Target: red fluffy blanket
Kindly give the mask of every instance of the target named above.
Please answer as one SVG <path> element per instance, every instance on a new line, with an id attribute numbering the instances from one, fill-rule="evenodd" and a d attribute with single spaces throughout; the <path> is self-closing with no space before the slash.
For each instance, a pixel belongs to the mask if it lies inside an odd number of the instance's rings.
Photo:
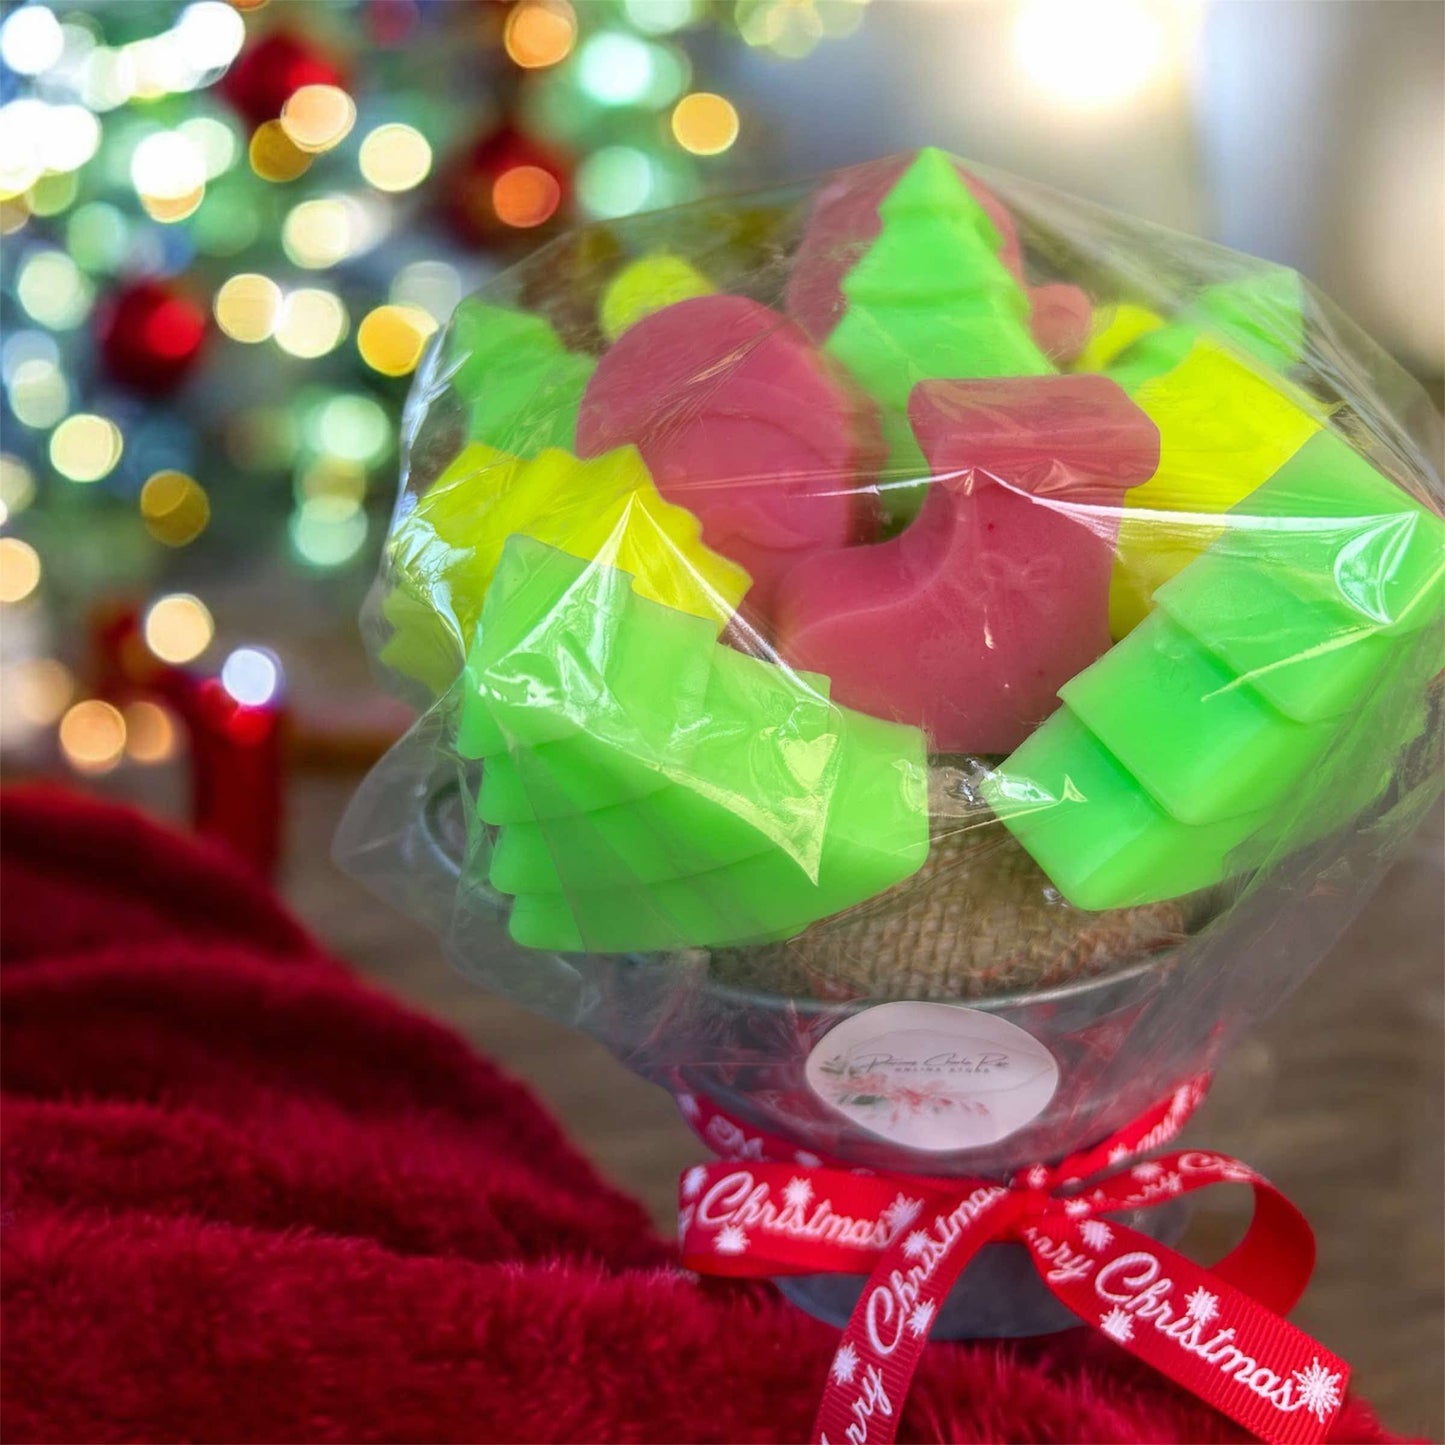
<path id="1" fill-rule="evenodd" d="M 638 1205 L 600 1180 L 528 1095 L 445 1030 L 363 987 L 311 942 L 270 896 L 220 857 L 126 813 L 54 793 L 14 794 L 3 805 L 4 1434 L 8 1440 L 765 1441 L 806 1438 L 837 1333 L 797 1312 L 767 1286 L 696 1280 L 677 1272 Z M 1081 1330 L 1046 1343 L 931 1347 L 906 1408 L 901 1438 L 957 1441 L 1219 1441 L 1239 1438 L 1231 1425 Z M 1340 1439 L 1388 1439 L 1358 1401 L 1341 1415 Z"/>

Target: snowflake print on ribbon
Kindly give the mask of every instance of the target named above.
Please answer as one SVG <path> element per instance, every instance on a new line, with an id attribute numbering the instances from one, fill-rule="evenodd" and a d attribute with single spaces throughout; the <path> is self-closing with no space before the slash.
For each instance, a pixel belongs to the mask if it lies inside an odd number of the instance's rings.
<path id="1" fill-rule="evenodd" d="M 1039 1164 L 1030 1168 L 1025 1177 L 1025 1183 L 1029 1188 L 1041 1189 L 1047 1186 L 1049 1182 L 1049 1172 L 1045 1166 Z"/>
<path id="2" fill-rule="evenodd" d="M 1199 1286 L 1186 1298 L 1186 1310 L 1189 1317 L 1203 1325 L 1209 1324 L 1219 1316 L 1218 1296 Z"/>
<path id="3" fill-rule="evenodd" d="M 906 1238 L 903 1245 L 903 1252 L 909 1259 L 915 1259 L 921 1256 L 927 1248 L 930 1238 L 924 1230 L 914 1230 Z"/>
<path id="4" fill-rule="evenodd" d="M 1127 1144 L 1119 1144 L 1110 1149 L 1108 1156 L 1108 1163 L 1112 1165 L 1121 1164 L 1130 1157 L 1131 1149 Z"/>
<path id="5" fill-rule="evenodd" d="M 688 1169 L 684 1175 L 682 1189 L 683 1197 L 687 1199 L 694 1199 L 705 1183 L 708 1177 L 708 1169 L 704 1166 L 698 1165 Z"/>
<path id="6" fill-rule="evenodd" d="M 1302 1405 L 1323 1423 L 1341 1404 L 1341 1376 L 1326 1369 L 1316 1356 L 1305 1369 L 1293 1371 L 1293 1378 L 1298 1386 Z"/>
<path id="7" fill-rule="evenodd" d="M 1114 1306 L 1101 1318 L 1100 1329 L 1113 1339 L 1121 1343 L 1127 1342 L 1133 1338 L 1133 1325 L 1131 1316 L 1120 1307 Z"/>
<path id="8" fill-rule="evenodd" d="M 1183 1190 L 1183 1180 L 1178 1172 L 1171 1171 L 1159 1181 L 1159 1187 L 1171 1194 L 1177 1194 Z"/>
<path id="9" fill-rule="evenodd" d="M 921 1301 L 914 1306 L 908 1318 L 908 1328 L 915 1337 L 925 1338 L 931 1328 L 936 1311 L 936 1305 L 931 1301 Z"/>
<path id="10" fill-rule="evenodd" d="M 1133 1167 L 1130 1172 L 1134 1179 L 1144 1182 L 1151 1181 L 1158 1178 L 1163 1171 L 1160 1165 L 1152 1161 L 1146 1161 Z"/>
<path id="11" fill-rule="evenodd" d="M 1112 1242 L 1114 1235 L 1108 1224 L 1098 1219 L 1089 1219 L 1082 1222 L 1079 1227 L 1079 1232 L 1086 1246 L 1096 1252 L 1105 1248 Z"/>
<path id="12" fill-rule="evenodd" d="M 820 1157 L 807 1151 L 797 1151 L 794 1155 L 794 1161 L 803 1168 L 818 1168 L 821 1163 Z"/>
<path id="13" fill-rule="evenodd" d="M 858 1356 L 853 1344 L 845 1341 L 836 1352 L 830 1371 L 832 1378 L 840 1385 L 850 1383 L 854 1378 L 858 1364 Z"/>
<path id="14" fill-rule="evenodd" d="M 718 1233 L 714 1241 L 714 1250 L 720 1254 L 735 1255 L 743 1253 L 748 1249 L 749 1241 L 745 1231 L 737 1225 L 726 1225 Z"/>
<path id="15" fill-rule="evenodd" d="M 1084 1218 L 1091 1212 L 1092 1207 L 1088 1200 L 1080 1198 L 1068 1199 L 1064 1204 L 1064 1210 L 1067 1216 L 1074 1218 Z"/>
<path id="16" fill-rule="evenodd" d="M 692 1222 L 695 1211 L 695 1205 L 688 1204 L 679 1211 L 678 1220 L 678 1232 L 679 1236 L 685 1235 Z"/>
<path id="17" fill-rule="evenodd" d="M 701 1108 L 696 1097 L 690 1094 L 680 1094 L 675 1097 L 680 1110 L 686 1117 L 691 1119 L 696 1118 Z"/>
<path id="18" fill-rule="evenodd" d="M 909 1198 L 900 1193 L 895 1199 L 883 1212 L 882 1218 L 889 1226 L 890 1239 L 912 1224 L 922 1209 L 922 1201 Z"/>
<path id="19" fill-rule="evenodd" d="M 813 1195 L 813 1187 L 809 1181 L 801 1177 L 793 1177 L 783 1191 L 784 1199 L 787 1205 L 803 1210 L 811 1202 Z"/>

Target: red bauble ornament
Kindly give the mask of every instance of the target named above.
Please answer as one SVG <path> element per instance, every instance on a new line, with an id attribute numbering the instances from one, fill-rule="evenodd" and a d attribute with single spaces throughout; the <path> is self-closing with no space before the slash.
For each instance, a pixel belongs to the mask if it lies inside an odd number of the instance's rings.
<path id="1" fill-rule="evenodd" d="M 171 283 L 149 279 L 123 285 L 103 302 L 96 314 L 95 334 L 101 360 L 110 377 L 128 388 L 153 395 L 169 393 L 192 372 L 206 338 L 208 326 L 207 313 L 198 303 Z"/>
<path id="2" fill-rule="evenodd" d="M 441 185 L 441 205 L 447 221 L 460 238 L 472 244 L 490 246 L 536 235 L 564 213 L 572 185 L 571 166 L 563 157 L 512 128 L 505 127 L 480 138 L 454 157 L 447 167 Z"/>
<path id="3" fill-rule="evenodd" d="M 298 88 L 313 84 L 343 86 L 343 72 L 307 39 L 286 30 L 273 30 L 245 48 L 217 87 L 231 104 L 253 127 L 279 116 L 286 101 Z"/>

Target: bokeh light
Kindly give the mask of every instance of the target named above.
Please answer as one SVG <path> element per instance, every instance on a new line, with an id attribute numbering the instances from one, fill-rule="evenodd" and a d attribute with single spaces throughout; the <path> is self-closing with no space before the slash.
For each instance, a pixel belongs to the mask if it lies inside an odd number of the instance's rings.
<path id="1" fill-rule="evenodd" d="M 54 725 L 65 712 L 75 695 L 76 682 L 69 669 L 54 658 L 30 658 L 15 664 L 7 690 L 7 701 L 12 701 L 22 719 L 36 728 Z"/>
<path id="2" fill-rule="evenodd" d="M 289 259 L 303 268 L 318 269 L 329 267 L 349 256 L 354 249 L 356 227 L 345 199 L 335 196 L 304 201 L 290 211 L 282 227 L 282 245 Z"/>
<path id="3" fill-rule="evenodd" d="M 126 739 L 126 726 L 122 713 L 112 705 L 99 699 L 89 699 L 72 705 L 62 716 L 59 727 L 59 743 L 66 760 L 79 771 L 87 773 L 105 773 L 115 767 L 123 755 Z"/>
<path id="4" fill-rule="evenodd" d="M 653 81 L 654 61 L 653 47 L 637 37 L 614 31 L 605 31 L 592 35 L 580 49 L 578 59 L 579 82 L 586 93 L 602 104 L 620 106 L 635 103 L 646 95 Z"/>
<path id="5" fill-rule="evenodd" d="M 1029 0 L 1018 13 L 1014 30 L 1014 43 L 1021 69 L 1036 86 L 1068 105 L 1089 108 L 1121 101 L 1139 92 L 1155 76 L 1166 52 L 1166 35 L 1159 15 L 1142 0 L 1096 0 L 1081 6 L 1073 0 Z"/>
<path id="6" fill-rule="evenodd" d="M 319 453 L 350 462 L 374 462 L 384 455 L 389 446 L 391 430 L 387 412 L 373 399 L 364 395 L 345 394 L 332 397 L 314 409 L 306 421 L 307 443 Z"/>
<path id="7" fill-rule="evenodd" d="M 403 376 L 414 370 L 424 351 L 428 340 L 437 327 L 437 321 L 427 312 L 417 307 L 388 304 L 374 308 L 363 320 L 358 328 L 357 345 L 362 358 L 370 368 L 386 376 Z"/>
<path id="8" fill-rule="evenodd" d="M 287 353 L 301 359 L 314 359 L 331 352 L 344 338 L 348 328 L 348 318 L 340 298 L 331 292 L 315 288 L 300 288 L 286 297 L 275 332 L 275 339 L 278 346 Z"/>
<path id="9" fill-rule="evenodd" d="M 672 33 L 692 23 L 699 18 L 699 0 L 623 0 L 623 9 L 632 25 L 640 31 L 656 35 Z"/>
<path id="10" fill-rule="evenodd" d="M 518 165 L 505 170 L 493 183 L 491 198 L 495 214 L 504 224 L 520 229 L 532 228 L 543 224 L 555 214 L 561 201 L 561 187 L 556 178 L 547 170 L 531 165 Z"/>
<path id="11" fill-rule="evenodd" d="M 196 660 L 210 645 L 214 636 L 214 623 L 208 608 L 192 594 L 176 593 L 158 598 L 147 611 L 143 626 L 143 633 L 147 646 L 160 661 L 180 665 Z"/>
<path id="12" fill-rule="evenodd" d="M 220 69 L 230 64 L 242 47 L 245 37 L 244 23 L 237 12 L 238 8 L 221 0 L 195 0 L 182 13 L 173 31 L 177 45 L 194 67 L 203 72 Z"/>
<path id="13" fill-rule="evenodd" d="M 289 182 L 304 174 L 312 162 L 312 156 L 294 144 L 278 120 L 268 120 L 258 127 L 252 135 L 248 145 L 248 158 L 253 171 L 264 180 L 277 183 Z"/>
<path id="14" fill-rule="evenodd" d="M 421 308 L 440 323 L 445 322 L 461 299 L 462 283 L 460 275 L 455 267 L 443 261 L 417 261 L 401 268 L 392 281 L 389 299 L 396 304 Z"/>
<path id="15" fill-rule="evenodd" d="M 252 344 L 264 341 L 273 334 L 283 308 L 283 295 L 279 286 L 269 277 L 256 273 L 240 273 L 229 278 L 217 291 L 214 302 L 214 312 L 218 325 L 224 334 L 237 341 Z"/>
<path id="16" fill-rule="evenodd" d="M 51 10 L 41 5 L 33 4 L 13 11 L 0 28 L 0 56 L 11 70 L 23 75 L 40 75 L 60 59 L 64 45 L 64 37 L 60 24 Z"/>
<path id="17" fill-rule="evenodd" d="M 13 198 L 22 195 L 38 180 L 44 168 L 39 154 L 37 139 L 42 130 L 48 106 L 27 97 L 0 105 L 0 197 Z"/>
<path id="18" fill-rule="evenodd" d="M 0 541 L 0 603 L 14 604 L 23 601 L 33 593 L 40 583 L 42 570 L 39 554 L 26 542 L 16 537 L 2 537 Z"/>
<path id="19" fill-rule="evenodd" d="M 69 390 L 63 374 L 52 361 L 37 358 L 21 362 L 7 381 L 7 394 L 11 410 L 22 424 L 36 430 L 47 429 L 64 417 L 69 406 Z"/>
<path id="20" fill-rule="evenodd" d="M 305 500 L 287 524 L 292 545 L 298 557 L 307 564 L 322 569 L 341 566 L 352 560 L 365 544 L 368 528 L 366 515 L 353 500 L 341 497 L 316 497 Z"/>
<path id="21" fill-rule="evenodd" d="M 261 706 L 271 701 L 279 690 L 282 678 L 279 662 L 270 651 L 255 647 L 240 647 L 230 653 L 223 664 L 220 675 L 222 686 L 235 701 L 246 706 Z"/>
<path id="22" fill-rule="evenodd" d="M 33 138 L 42 166 L 49 171 L 66 172 L 78 169 L 94 156 L 100 144 L 101 134 L 100 124 L 93 113 L 84 106 L 75 103 L 46 106 L 43 126 Z"/>
<path id="23" fill-rule="evenodd" d="M 16 281 L 16 294 L 26 312 L 37 322 L 54 330 L 65 330 L 76 326 L 88 315 L 94 296 L 92 285 L 68 255 L 59 250 L 43 250 L 32 253 L 21 265 Z"/>
<path id="24" fill-rule="evenodd" d="M 609 219 L 629 215 L 646 208 L 652 198 L 654 182 L 653 163 L 644 152 L 630 146 L 607 146 L 596 151 L 584 161 L 577 174 L 577 195 L 582 209 L 594 218 Z"/>
<path id="25" fill-rule="evenodd" d="M 169 711 L 157 703 L 147 700 L 137 700 L 126 705 L 122 713 L 125 730 L 124 750 L 127 757 L 133 761 L 145 765 L 155 765 L 166 761 L 176 754 L 178 741 L 177 731 Z"/>
<path id="26" fill-rule="evenodd" d="M 355 511 L 366 495 L 367 477 L 365 468 L 360 462 L 330 455 L 316 458 L 301 471 L 296 480 L 295 489 L 299 499 L 303 502 L 309 499 L 340 499 L 350 504 L 348 511 Z"/>
<path id="27" fill-rule="evenodd" d="M 575 13 L 566 0 L 521 0 L 508 15 L 504 33 L 504 43 L 509 57 L 523 69 L 540 69 L 557 64 L 570 53 L 576 40 L 577 26 Z"/>
<path id="28" fill-rule="evenodd" d="M 364 137 L 359 150 L 359 167 L 362 175 L 371 185 L 384 192 L 391 193 L 403 192 L 420 184 L 430 172 L 433 157 L 431 148 L 425 137 L 413 127 L 398 122 L 376 127 Z"/>
<path id="29" fill-rule="evenodd" d="M 205 490 L 190 476 L 176 470 L 162 470 L 151 475 L 142 487 L 138 503 L 146 530 L 157 542 L 174 547 L 187 545 L 203 532 L 210 520 L 210 505 Z"/>
<path id="30" fill-rule="evenodd" d="M 720 154 L 732 146 L 739 134 L 739 118 L 735 107 L 723 96 L 708 92 L 693 92 L 678 102 L 672 113 L 671 128 L 678 143 L 692 154 L 707 156 Z"/>
<path id="31" fill-rule="evenodd" d="M 193 145 L 202 158 L 206 179 L 215 179 L 233 166 L 239 156 L 239 140 L 232 128 L 221 120 L 208 116 L 197 116 L 182 122 L 177 128 L 177 132 Z"/>
<path id="32" fill-rule="evenodd" d="M 77 208 L 66 221 L 66 244 L 72 258 L 86 270 L 108 273 L 118 269 L 125 257 L 130 241 L 129 226 L 122 212 L 112 204 L 102 201 L 91 201 Z"/>
<path id="33" fill-rule="evenodd" d="M 143 204 L 150 202 L 160 206 L 180 204 L 203 192 L 207 176 L 206 158 L 199 145 L 192 139 L 178 131 L 158 131 L 144 137 L 131 154 L 130 179 Z"/>
<path id="34" fill-rule="evenodd" d="M 25 201 L 34 216 L 46 217 L 61 214 L 71 206 L 79 191 L 78 178 L 72 173 L 48 173 L 40 177 L 26 194 Z"/>
<path id="35" fill-rule="evenodd" d="M 59 473 L 73 481 L 84 483 L 94 482 L 108 475 L 120 460 L 123 449 L 123 439 L 119 428 L 109 419 L 93 413 L 77 413 L 63 420 L 51 435 L 48 449 L 51 463 Z"/>
<path id="36" fill-rule="evenodd" d="M 301 151 L 311 154 L 318 154 L 334 148 L 352 130 L 356 117 L 356 107 L 351 97 L 337 86 L 325 84 L 308 84 L 300 87 L 288 97 L 281 112 L 280 124 L 287 137 Z"/>
<path id="37" fill-rule="evenodd" d="M 0 507 L 4 508 L 6 519 L 22 513 L 30 504 L 35 496 L 34 479 L 29 467 L 19 458 L 9 454 L 0 453 Z"/>

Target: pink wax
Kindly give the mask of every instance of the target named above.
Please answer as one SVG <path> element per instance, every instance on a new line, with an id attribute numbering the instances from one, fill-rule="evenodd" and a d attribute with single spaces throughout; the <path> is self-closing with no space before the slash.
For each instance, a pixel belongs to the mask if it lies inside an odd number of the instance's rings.
<path id="1" fill-rule="evenodd" d="M 698 516 L 706 544 L 744 567 L 754 579 L 743 610 L 755 622 L 771 619 L 779 579 L 811 553 L 871 538 L 877 527 L 876 499 L 856 483 L 876 463 L 880 449 L 875 419 L 862 400 L 846 390 L 796 325 L 780 314 L 746 298 L 719 294 L 693 298 L 663 308 L 632 325 L 599 361 L 584 394 L 577 429 L 578 452 L 587 457 L 630 442 L 638 447 L 661 494 Z"/>
<path id="2" fill-rule="evenodd" d="M 792 265 L 785 297 L 787 311 L 817 343 L 821 345 L 844 314 L 847 303 L 840 287 L 843 279 L 880 233 L 882 222 L 878 207 L 913 159 L 912 155 L 888 158 L 848 169 L 820 187 Z M 1088 339 L 1092 310 L 1087 295 L 1077 287 L 1059 283 L 1027 288 L 1031 307 L 1029 327 L 1038 346 L 1053 361 L 1064 364 L 1079 355 Z M 954 163 L 960 179 L 1000 236 L 999 260 L 1021 285 L 1026 284 L 1017 225 L 1003 202 L 961 166 Z"/>
<path id="3" fill-rule="evenodd" d="M 911 393 L 908 416 L 934 476 L 922 511 L 901 535 L 880 544 L 839 549 L 801 562 L 779 589 L 777 647 L 790 664 L 829 675 L 833 700 L 874 715 L 920 725 L 940 752 L 1009 753 L 1056 708 L 1056 690 L 1109 648 L 1108 590 L 1123 492 L 1154 475 L 1160 442 L 1154 425 L 1113 381 L 1100 375 L 921 382 Z"/>

